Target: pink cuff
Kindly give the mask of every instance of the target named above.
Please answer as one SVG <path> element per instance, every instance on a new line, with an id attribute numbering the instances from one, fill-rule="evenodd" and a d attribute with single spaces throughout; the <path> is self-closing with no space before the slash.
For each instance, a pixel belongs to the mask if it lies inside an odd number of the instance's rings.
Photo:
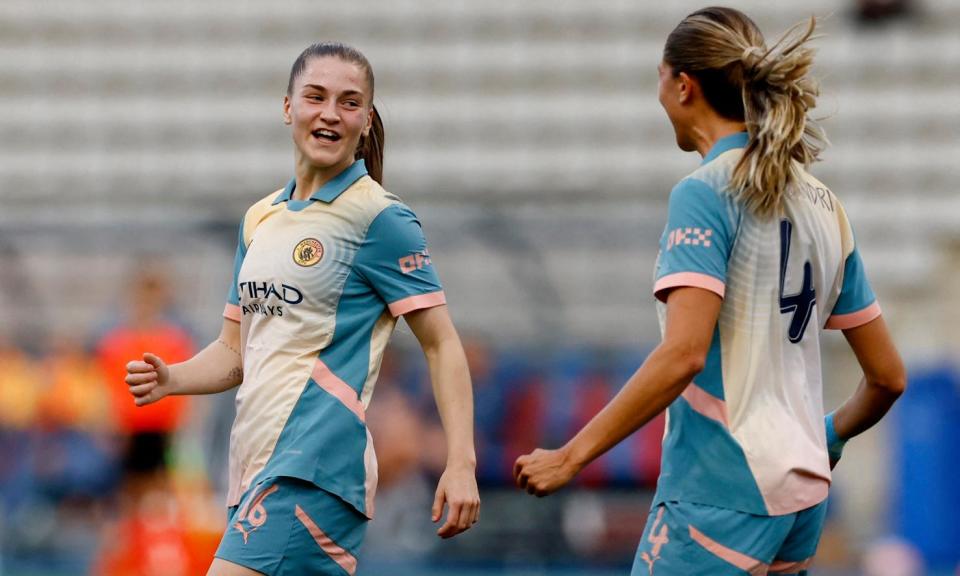
<path id="1" fill-rule="evenodd" d="M 443 291 L 436 292 L 411 296 L 388 304 L 389 311 L 395 318 L 413 311 L 420 309 L 428 308 L 446 304 L 445 295 Z"/>
<path id="2" fill-rule="evenodd" d="M 223 313 L 223 317 L 240 323 L 241 317 L 241 311 L 239 306 L 234 304 L 226 303 Z"/>
<path id="3" fill-rule="evenodd" d="M 654 292 L 655 297 L 662 302 L 666 302 L 666 298 L 662 293 L 667 290 L 679 287 L 698 287 L 718 294 L 722 299 L 725 292 L 725 286 L 724 282 L 712 276 L 706 274 L 691 272 L 678 273 L 670 274 L 661 278 L 655 283 Z"/>
<path id="4" fill-rule="evenodd" d="M 834 329 L 843 330 L 857 327 L 865 324 L 873 320 L 881 315 L 881 311 L 878 302 L 874 301 L 871 305 L 859 311 L 852 313 L 837 315 L 831 315 L 828 319 L 825 325 L 825 329 Z"/>

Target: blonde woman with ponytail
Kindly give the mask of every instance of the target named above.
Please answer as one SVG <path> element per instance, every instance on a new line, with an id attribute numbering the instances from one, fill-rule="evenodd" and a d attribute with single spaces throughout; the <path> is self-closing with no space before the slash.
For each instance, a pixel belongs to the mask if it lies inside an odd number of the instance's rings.
<path id="1" fill-rule="evenodd" d="M 679 148 L 701 154 L 703 164 L 673 188 L 653 284 L 663 331 L 663 340 L 613 400 L 561 449 L 535 451 L 516 460 L 517 485 L 540 497 L 559 489 L 586 465 L 666 408 L 668 415 L 658 487 L 632 570 L 634 575 L 806 574 L 816 550 L 824 519 L 831 472 L 846 441 L 878 422 L 905 388 L 906 374 L 866 277 L 847 215 L 835 194 L 806 171 L 824 146 L 824 133 L 808 118 L 819 90 L 811 77 L 813 20 L 795 27 L 769 47 L 755 24 L 744 13 L 728 8 L 705 8 L 686 17 L 668 36 L 659 70 L 659 100 L 673 126 Z M 818 334 L 823 328 L 842 329 L 865 375 L 854 395 L 835 411 L 824 416 Z"/>
<path id="2" fill-rule="evenodd" d="M 440 478 L 431 513 L 435 523 L 448 511 L 437 535 L 446 539 L 470 528 L 479 518 L 479 496 L 476 482 L 471 382 L 463 349 L 446 307 L 444 293 L 428 252 L 420 223 L 410 208 L 382 188 L 383 127 L 374 105 L 374 77 L 370 63 L 358 50 L 338 43 L 318 43 L 305 49 L 292 66 L 282 112 L 294 142 L 294 174 L 286 186 L 265 196 L 248 210 L 240 226 L 238 246 L 220 337 L 188 362 L 170 365 L 150 352 L 128 364 L 127 382 L 137 405 L 146 405 L 170 395 L 218 393 L 237 386 L 237 413 L 231 436 L 227 527 L 207 576 L 353 575 L 368 519 L 373 517 L 378 465 L 364 416 L 377 378 L 384 349 L 399 317 L 403 316 L 425 352 L 448 447 L 447 468 Z"/>

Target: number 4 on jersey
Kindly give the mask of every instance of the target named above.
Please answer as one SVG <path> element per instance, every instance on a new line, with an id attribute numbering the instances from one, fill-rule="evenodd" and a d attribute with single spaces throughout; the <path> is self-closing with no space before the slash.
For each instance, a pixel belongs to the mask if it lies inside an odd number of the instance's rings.
<path id="1" fill-rule="evenodd" d="M 810 318 L 816 301 L 816 296 L 813 281 L 812 267 L 810 261 L 804 262 L 802 287 L 799 292 L 791 295 L 784 295 L 784 288 L 787 266 L 789 258 L 793 224 L 785 218 L 781 221 L 780 232 L 780 273 L 779 292 L 780 310 L 782 314 L 792 313 L 793 315 L 789 326 L 788 337 L 791 343 L 797 343 L 801 341 Z"/>

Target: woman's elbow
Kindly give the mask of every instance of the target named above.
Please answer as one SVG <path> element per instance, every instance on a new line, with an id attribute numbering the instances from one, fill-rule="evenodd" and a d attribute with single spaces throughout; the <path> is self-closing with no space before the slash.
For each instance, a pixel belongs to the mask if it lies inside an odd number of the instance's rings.
<path id="1" fill-rule="evenodd" d="M 684 347 L 674 349 L 671 354 L 670 363 L 678 373 L 678 379 L 687 384 L 704 369 L 706 361 L 706 352 Z"/>
<path id="2" fill-rule="evenodd" d="M 905 369 L 899 362 L 898 365 L 891 368 L 881 374 L 871 376 L 867 378 L 867 384 L 873 387 L 881 390 L 895 397 L 899 397 L 906 390 L 907 384 L 907 374 Z"/>
<path id="3" fill-rule="evenodd" d="M 691 380 L 696 376 L 702 372 L 705 366 L 706 359 L 706 355 L 694 354 L 685 359 L 685 361 L 683 365 L 685 370 L 684 375 Z"/>

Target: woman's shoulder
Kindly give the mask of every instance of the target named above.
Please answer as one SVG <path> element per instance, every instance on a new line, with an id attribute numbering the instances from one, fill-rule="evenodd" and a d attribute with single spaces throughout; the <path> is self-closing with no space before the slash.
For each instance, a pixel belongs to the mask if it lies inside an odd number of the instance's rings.
<path id="1" fill-rule="evenodd" d="M 695 186 L 699 184 L 705 185 L 721 196 L 727 193 L 732 175 L 743 149 L 731 150 L 700 166 L 685 177 L 677 186 Z"/>
<path id="2" fill-rule="evenodd" d="M 272 206 L 274 206 L 279 197 L 285 193 L 286 188 L 280 188 L 262 197 L 248 207 L 246 214 L 257 213 L 261 213 L 267 211 Z"/>
<path id="3" fill-rule="evenodd" d="M 344 204 L 348 204 L 363 212 L 370 218 L 374 218 L 388 208 L 403 211 L 411 210 L 399 196 L 385 189 L 380 183 L 367 175 L 360 179 L 347 191 L 343 194 Z"/>

